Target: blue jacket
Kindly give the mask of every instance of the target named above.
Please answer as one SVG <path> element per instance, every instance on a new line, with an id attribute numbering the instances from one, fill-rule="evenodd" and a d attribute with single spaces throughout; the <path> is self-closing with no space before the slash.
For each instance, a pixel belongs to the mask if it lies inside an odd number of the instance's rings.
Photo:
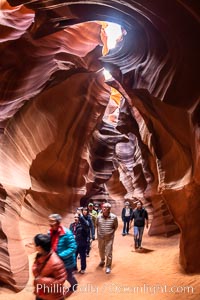
<path id="1" fill-rule="evenodd" d="M 66 269 L 74 268 L 76 265 L 76 257 L 75 252 L 76 254 L 77 245 L 71 230 L 68 229 L 62 226 L 61 227 L 62 229 L 59 235 L 56 252 L 58 255 L 63 261 Z M 51 230 L 50 233 L 51 235 Z"/>

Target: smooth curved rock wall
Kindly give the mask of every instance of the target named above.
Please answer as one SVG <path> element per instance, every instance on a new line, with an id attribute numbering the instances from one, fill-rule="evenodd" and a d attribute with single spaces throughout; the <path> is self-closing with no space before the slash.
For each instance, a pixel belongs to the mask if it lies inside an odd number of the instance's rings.
<path id="1" fill-rule="evenodd" d="M 198 222 L 199 218 L 199 161 L 200 138 L 199 79 L 198 72 L 200 68 L 199 17 L 196 2 L 180 1 L 119 1 L 108 1 L 106 6 L 100 1 L 78 1 L 74 4 L 63 1 L 61 6 L 55 1 L 31 1 L 5 0 L 1 2 L 0 35 L 0 164 L 0 182 L 1 186 L 0 199 L 0 232 L 2 243 L 1 249 L 0 280 L 16 290 L 21 290 L 28 280 L 27 256 L 23 245 L 32 241 L 32 234 L 46 230 L 48 213 L 57 211 L 62 214 L 66 224 L 68 213 L 73 211 L 79 202 L 105 198 L 110 199 L 118 213 L 126 198 L 134 202 L 137 197 L 142 197 L 150 212 L 152 219 L 149 234 L 164 234 L 168 236 L 180 229 L 181 233 L 180 250 L 180 262 L 187 272 L 200 272 L 200 266 L 198 262 L 200 226 Z M 98 21 L 112 21 L 118 23 L 119 19 L 124 29 L 124 36 L 115 48 L 102 57 L 102 47 L 106 47 L 101 25 Z M 111 120 L 114 106 L 110 101 L 111 86 L 122 94 L 122 96 L 128 109 L 122 123 Z M 113 79 L 106 83 L 101 71 L 104 66 L 112 73 Z M 101 134 L 106 119 L 109 123 L 111 134 Z M 107 150 L 100 153 L 101 164 L 95 152 L 96 146 Z M 123 111 L 123 107 L 119 108 L 120 112 L 119 117 Z"/>

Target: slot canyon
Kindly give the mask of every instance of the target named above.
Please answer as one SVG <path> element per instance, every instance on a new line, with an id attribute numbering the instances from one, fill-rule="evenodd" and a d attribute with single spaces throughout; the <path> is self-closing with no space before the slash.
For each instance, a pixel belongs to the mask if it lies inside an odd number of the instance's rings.
<path id="1" fill-rule="evenodd" d="M 112 211 L 120 217 L 124 201 L 129 201 L 133 207 L 138 199 L 142 200 L 149 214 L 150 224 L 146 238 L 162 237 L 167 241 L 178 235 L 178 263 L 185 274 L 200 274 L 200 225 L 199 221 L 200 215 L 200 78 L 200 2 L 196 0 L 116 0 L 94 1 L 20 0 L 0 0 L 0 182 L 0 283 L 16 293 L 23 290 L 29 279 L 28 249 L 34 235 L 48 229 L 48 215 L 55 212 L 62 215 L 64 224 L 68 225 L 69 217 L 77 207 L 86 205 L 90 202 L 101 202 L 107 199 L 112 205 Z M 106 29 L 109 23 L 120 24 L 122 33 L 116 42 L 116 47 L 109 49 Z M 108 79 L 104 74 L 103 70 L 108 70 L 110 74 Z"/>

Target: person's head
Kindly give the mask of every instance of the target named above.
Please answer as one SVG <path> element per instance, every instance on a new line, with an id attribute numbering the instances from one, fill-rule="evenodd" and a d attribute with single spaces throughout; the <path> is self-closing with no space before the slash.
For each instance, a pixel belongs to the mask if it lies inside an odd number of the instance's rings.
<path id="1" fill-rule="evenodd" d="M 84 216 L 88 215 L 88 207 L 83 207 L 82 211 Z"/>
<path id="2" fill-rule="evenodd" d="M 89 211 L 92 211 L 93 209 L 93 203 L 89 203 L 88 206 Z"/>
<path id="3" fill-rule="evenodd" d="M 94 209 L 97 210 L 99 209 L 99 204 L 97 203 L 95 204 L 94 205 Z"/>
<path id="4" fill-rule="evenodd" d="M 74 218 L 74 222 L 78 223 L 79 221 L 79 215 L 76 213 L 75 212 Z"/>
<path id="5" fill-rule="evenodd" d="M 50 216 L 49 214 L 48 221 L 49 219 L 49 224 L 51 228 L 53 231 L 57 231 L 59 226 L 60 226 L 60 225 L 62 218 L 59 214 L 51 214 Z"/>
<path id="6" fill-rule="evenodd" d="M 138 200 L 136 204 L 137 209 L 141 209 L 143 205 L 142 201 L 140 200 Z"/>
<path id="7" fill-rule="evenodd" d="M 110 213 L 111 208 L 111 204 L 107 202 L 105 203 L 104 203 L 102 207 L 102 211 L 104 216 L 108 216 Z"/>
<path id="8" fill-rule="evenodd" d="M 34 241 L 36 249 L 39 253 L 44 254 L 49 253 L 51 249 L 51 239 L 49 235 L 45 234 L 38 234 L 34 237 Z"/>
<path id="9" fill-rule="evenodd" d="M 126 206 L 124 207 L 129 207 L 130 205 L 130 204 L 127 200 L 124 205 Z"/>

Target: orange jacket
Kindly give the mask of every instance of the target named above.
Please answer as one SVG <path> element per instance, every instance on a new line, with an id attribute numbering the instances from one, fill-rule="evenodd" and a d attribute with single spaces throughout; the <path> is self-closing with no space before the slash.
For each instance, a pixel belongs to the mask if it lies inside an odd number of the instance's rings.
<path id="1" fill-rule="evenodd" d="M 67 276 L 64 264 L 62 260 L 58 256 L 55 252 L 51 251 L 48 255 L 44 256 L 39 256 L 37 253 L 32 269 L 33 273 L 35 277 L 34 284 L 35 288 L 34 293 L 40 298 L 46 300 L 58 300 L 64 298 L 65 291 L 65 287 L 63 285 L 65 281 Z"/>

